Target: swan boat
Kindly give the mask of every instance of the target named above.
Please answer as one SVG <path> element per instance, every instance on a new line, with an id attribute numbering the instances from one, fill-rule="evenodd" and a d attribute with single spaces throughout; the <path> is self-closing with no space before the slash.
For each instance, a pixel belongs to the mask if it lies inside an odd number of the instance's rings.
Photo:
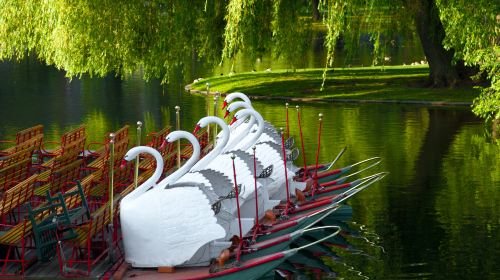
<path id="1" fill-rule="evenodd" d="M 228 129 L 224 127 L 222 120 L 208 119 L 201 119 L 197 127 L 206 126 L 209 121 L 214 122 L 222 127 L 224 137 L 220 138 L 214 150 L 198 162 L 199 146 L 195 137 L 185 132 L 177 131 L 170 133 L 165 140 L 171 142 L 183 138 L 188 139 L 193 146 L 193 155 L 182 168 L 160 181 L 162 158 L 154 149 L 149 150 L 144 147 L 136 147 L 128 152 L 125 159 L 130 160 L 142 153 L 152 154 L 157 161 L 157 169 L 152 177 L 123 199 L 121 203 L 121 218 L 126 260 L 135 267 L 153 267 L 170 266 L 179 269 L 166 279 L 204 279 L 209 278 L 234 279 L 234 273 L 246 275 L 245 279 L 253 279 L 265 268 L 273 268 L 290 255 L 294 254 L 297 250 L 284 250 L 294 239 L 306 232 L 315 230 L 312 226 L 336 210 L 341 202 L 382 178 L 387 173 L 378 173 L 350 183 L 350 188 L 343 192 L 339 192 L 340 188 L 322 193 L 323 197 L 319 199 L 315 198 L 305 202 L 306 207 L 298 208 L 286 214 L 286 221 L 273 221 L 252 234 L 248 234 L 255 222 L 264 216 L 264 211 L 257 211 L 250 206 L 257 205 L 263 210 L 275 207 L 281 200 L 271 200 L 269 184 L 257 183 L 254 164 L 254 173 L 244 159 L 235 157 L 234 153 L 247 158 L 252 154 L 248 151 L 253 144 L 254 155 L 259 145 L 267 149 L 260 153 L 268 155 L 270 149 L 275 152 L 272 157 L 280 157 L 272 127 L 266 126 L 261 116 L 248 106 L 236 104 L 246 109 L 236 112 L 235 120 L 250 116 L 257 121 L 257 126 L 247 138 L 229 145 Z M 247 240 L 252 240 L 238 249 L 238 258 L 226 264 L 215 266 L 208 263 L 219 252 L 232 245 L 228 237 L 236 234 L 236 224 L 238 224 L 240 236 L 245 235 Z M 236 185 L 236 173 L 233 181 L 228 171 L 228 157 L 232 158 L 239 171 L 243 170 L 243 185 Z M 232 184 L 240 191 L 241 203 L 231 195 Z M 338 176 L 347 168 L 322 177 L 326 184 L 328 176 Z M 260 155 L 258 162 L 262 166 L 271 160 Z M 258 142 L 265 128 L 272 134 L 264 135 L 265 141 Z M 346 181 L 347 175 L 329 186 L 334 186 Z M 244 214 L 236 220 L 235 209 Z M 307 195 L 306 184 L 302 182 L 300 191 L 305 190 Z M 253 129 L 251 121 L 247 124 L 246 131 Z M 304 248 L 318 244 L 313 242 L 298 248 Z M 239 127 L 244 122 L 240 121 L 235 127 Z M 274 182 L 281 178 L 269 178 Z M 300 168 L 293 169 L 297 175 Z M 280 164 L 282 170 L 289 169 Z M 339 234 L 335 232 L 327 237 Z M 252 180 L 254 189 L 250 188 Z M 279 188 L 284 185 L 280 181 Z M 240 258 L 241 251 L 244 257 Z"/>

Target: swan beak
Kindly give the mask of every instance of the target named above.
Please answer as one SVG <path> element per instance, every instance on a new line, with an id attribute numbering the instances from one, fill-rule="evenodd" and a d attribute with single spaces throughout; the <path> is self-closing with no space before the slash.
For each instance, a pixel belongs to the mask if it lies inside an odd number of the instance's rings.
<path id="1" fill-rule="evenodd" d="M 222 109 L 224 109 L 228 104 L 226 100 L 224 100 L 222 105 Z"/>
<path id="2" fill-rule="evenodd" d="M 196 134 L 200 129 L 201 128 L 199 124 L 198 123 L 195 127 L 194 132 L 193 130 L 193 134 Z"/>
<path id="3" fill-rule="evenodd" d="M 159 149 L 160 150 L 164 150 L 167 144 L 167 141 L 165 140 L 164 139 Z"/>
<path id="4" fill-rule="evenodd" d="M 230 114 L 229 110 L 226 110 L 224 117 L 225 118 Z"/>
<path id="5" fill-rule="evenodd" d="M 229 124 L 230 125 L 231 125 L 237 121 L 237 119 L 238 118 L 234 117 L 233 118 Z"/>
<path id="6" fill-rule="evenodd" d="M 124 159 L 122 159 L 120 167 L 120 169 L 125 169 L 126 165 L 127 165 L 127 161 Z"/>

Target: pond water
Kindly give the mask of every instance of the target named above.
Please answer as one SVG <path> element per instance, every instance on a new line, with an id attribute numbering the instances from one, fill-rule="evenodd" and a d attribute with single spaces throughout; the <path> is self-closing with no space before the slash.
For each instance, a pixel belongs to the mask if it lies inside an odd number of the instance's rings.
<path id="1" fill-rule="evenodd" d="M 500 279 L 500 210 L 500 153 L 498 145 L 490 143 L 481 120 L 474 117 L 468 107 L 444 108 L 399 105 L 316 103 L 302 103 L 301 107 L 307 159 L 311 164 L 315 155 L 319 112 L 325 114 L 319 161 L 331 161 L 344 145 L 348 149 L 338 162 L 338 167 L 375 156 L 383 157 L 382 163 L 371 172 L 389 171 L 391 175 L 348 201 L 354 212 L 348 228 L 358 233 L 358 237 L 346 237 L 350 250 L 335 249 L 336 254 L 342 258 L 335 261 L 320 259 L 324 263 L 330 265 L 339 277 L 349 279 Z M 108 131 L 113 131 L 128 123 L 133 128 L 138 119 L 144 122 L 144 131 L 151 132 L 173 123 L 175 116 L 174 105 L 181 105 L 182 128 L 191 131 L 198 119 L 206 115 L 207 104 L 212 108 L 212 97 L 194 96 L 183 93 L 184 81 L 162 86 L 157 82 L 146 83 L 134 75 L 124 81 L 115 78 L 93 79 L 85 77 L 68 81 L 62 72 L 29 59 L 18 63 L 5 62 L 0 64 L 0 139 L 12 139 L 17 131 L 36 124 L 44 124 L 46 140 L 57 140 L 64 131 L 83 123 L 87 126 L 88 141 L 102 141 Z M 277 127 L 285 127 L 285 110 L 283 102 L 254 102 L 255 107 L 265 118 Z M 290 109 L 290 134 L 299 140 L 295 110 Z"/>

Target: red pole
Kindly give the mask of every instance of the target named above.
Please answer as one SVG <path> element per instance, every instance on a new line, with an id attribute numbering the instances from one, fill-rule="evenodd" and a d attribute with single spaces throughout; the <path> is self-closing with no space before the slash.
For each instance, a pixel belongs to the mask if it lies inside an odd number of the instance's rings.
<path id="1" fill-rule="evenodd" d="M 289 116 L 288 111 L 289 103 L 284 104 L 286 105 L 286 124 L 287 136 L 287 140 L 290 136 L 288 135 L 290 135 L 289 124 Z"/>
<path id="2" fill-rule="evenodd" d="M 237 205 L 237 211 L 239 230 L 239 243 L 237 251 L 237 260 L 239 263 L 240 259 L 242 242 L 242 230 L 241 219 L 239 201 L 239 192 L 236 177 L 235 162 L 234 164 L 235 155 L 231 155 L 233 171 L 234 179 L 234 183 L 235 193 Z"/>
<path id="3" fill-rule="evenodd" d="M 305 181 L 307 177 L 307 170 L 306 157 L 305 153 L 303 136 L 301 126 L 301 120 L 299 106 L 298 104 L 296 107 L 298 118 L 298 124 L 300 133 L 301 145 L 303 158 L 304 166 L 303 177 L 303 181 Z"/>
<path id="4" fill-rule="evenodd" d="M 258 200 L 257 183 L 256 164 L 256 156 L 255 152 L 256 150 L 256 146 L 254 146 L 252 147 L 253 151 L 253 155 L 254 173 L 254 182 L 255 202 L 255 209 L 256 213 L 255 218 L 255 227 L 253 236 L 252 240 L 255 242 L 256 235 L 258 230 L 259 230 L 259 217 L 258 212 L 259 214 L 258 205 Z"/>
<path id="5" fill-rule="evenodd" d="M 286 197 L 287 201 L 286 203 L 284 215 L 287 216 L 288 214 L 288 210 L 290 203 L 289 186 L 287 172 L 287 166 L 286 153 L 284 143 L 284 137 L 283 130 L 284 129 L 280 128 L 281 133 L 282 147 L 283 158 L 285 171 L 286 187 Z"/>
<path id="6" fill-rule="evenodd" d="M 319 113 L 319 121 L 318 138 L 318 142 L 316 156 L 316 162 L 314 180 L 314 185 L 312 190 L 312 194 L 314 197 L 314 192 L 318 185 L 317 179 L 318 165 L 319 156 L 321 139 L 322 121 L 323 114 L 321 113 Z"/>

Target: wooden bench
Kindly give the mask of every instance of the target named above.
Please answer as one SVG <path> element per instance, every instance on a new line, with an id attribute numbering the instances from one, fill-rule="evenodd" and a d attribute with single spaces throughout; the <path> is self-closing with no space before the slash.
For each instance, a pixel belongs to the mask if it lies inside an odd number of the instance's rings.
<path id="1" fill-rule="evenodd" d="M 195 136 L 197 138 L 200 145 L 200 150 L 203 151 L 208 144 L 208 132 L 207 128 L 203 128 L 196 133 Z M 181 144 L 181 147 L 185 147 L 184 148 L 181 153 L 181 158 L 183 159 L 187 159 L 191 156 L 193 152 L 193 148 L 191 144 L 190 143 L 188 144 Z"/>
<path id="2" fill-rule="evenodd" d="M 90 220 L 86 223 L 75 228 L 76 237 L 62 242 L 62 251 L 58 246 L 58 256 L 62 275 L 66 277 L 85 276 L 89 276 L 94 265 L 105 257 L 109 251 L 109 239 L 113 240 L 111 246 L 117 247 L 116 236 L 117 231 L 113 232 L 113 236 L 109 236 L 110 233 L 108 227 L 111 222 L 110 207 L 108 202 L 91 214 Z M 70 256 L 65 256 L 63 248 L 70 245 L 72 252 Z M 114 213 L 114 217 L 117 218 L 119 203 L 115 200 Z M 78 265 L 83 265 L 84 269 L 79 268 Z"/>
<path id="3" fill-rule="evenodd" d="M 23 143 L 33 139 L 33 138 L 42 139 L 43 139 L 43 125 L 37 125 L 23 130 L 16 133 L 16 140 L 14 141 L 4 141 L 6 140 L 0 141 L 0 142 L 9 143 L 15 143 L 15 145 L 4 150 L 0 151 L 0 156 L 8 155 L 12 153 L 16 152 L 21 149 L 17 146 L 21 146 Z"/>
<path id="4" fill-rule="evenodd" d="M 50 261 L 56 254 L 56 246 L 59 241 L 77 237 L 77 233 L 74 231 L 73 226 L 77 220 L 86 218 L 90 220 L 90 212 L 82 186 L 77 182 L 76 190 L 69 191 L 64 193 L 59 192 L 54 196 L 47 192 L 47 204 L 34 209 L 28 204 L 29 215 L 32 226 L 33 235 L 35 240 L 36 250 L 38 260 L 45 261 Z M 74 197 L 81 201 L 80 206 L 71 208 L 67 206 L 66 201 L 69 205 Z"/>
<path id="5" fill-rule="evenodd" d="M 129 161 L 124 167 L 120 166 L 115 167 L 113 174 L 114 178 L 114 192 L 119 193 L 126 187 L 133 183 L 135 161 Z M 95 183 L 92 188 L 89 195 L 96 201 L 100 201 L 100 202 L 108 200 L 109 184 L 109 167 L 107 168 L 101 169 L 101 177 L 96 176 Z"/>
<path id="6" fill-rule="evenodd" d="M 4 231 L 0 234 L 0 244 L 7 247 L 7 252 L 5 258 L 0 260 L 3 264 L 0 276 L 16 276 L 23 275 L 27 266 L 35 260 L 34 258 L 28 259 L 27 256 L 27 250 L 33 248 L 34 242 L 32 236 L 32 223 L 27 219 L 24 220 L 13 226 L 8 226 L 8 229 Z M 88 195 L 93 178 L 92 174 L 81 180 L 81 185 L 85 194 Z M 77 207 L 82 203 L 80 199 L 76 198 L 67 198 L 65 202 L 67 207 L 71 209 Z M 20 264 L 20 270 L 13 273 L 8 269 L 8 264 Z M 36 218 L 37 220 L 41 220 L 49 213 L 45 212 L 46 213 L 40 213 Z M 77 187 L 76 186 L 67 191 L 76 191 Z M 17 256 L 13 253 L 16 251 L 18 252 Z M 42 207 L 48 205 L 42 203 Z"/>
<path id="7" fill-rule="evenodd" d="M 36 174 L 23 181 L 17 184 L 13 187 L 4 192 L 0 202 L 0 215 L 2 222 L 2 226 L 16 224 L 20 220 L 21 216 L 21 208 L 25 203 L 29 203 L 33 196 L 36 183 L 37 176 Z M 17 215 L 10 215 L 15 210 L 17 210 Z M 11 216 L 11 219 L 7 219 Z"/>
<path id="8" fill-rule="evenodd" d="M 118 249 L 118 243 L 120 239 L 118 232 L 119 222 L 119 206 L 120 200 L 134 189 L 133 183 L 124 188 L 121 193 L 115 195 L 113 202 L 114 204 L 114 221 L 111 220 L 110 213 L 110 206 L 109 201 L 100 207 L 95 211 L 91 213 L 91 218 L 89 222 L 83 225 L 78 226 L 75 230 L 77 237 L 63 242 L 64 246 L 71 246 L 72 250 L 71 257 L 66 257 L 59 248 L 58 254 L 60 263 L 61 273 L 65 277 L 85 276 L 89 276 L 94 265 L 105 257 L 109 252 L 109 242 L 110 238 L 113 249 Z M 145 181 L 153 174 L 153 170 L 148 170 L 140 175 L 138 179 L 139 184 Z M 113 222 L 114 228 L 113 236 L 109 237 L 108 225 Z"/>
<path id="9" fill-rule="evenodd" d="M 3 192 L 7 191 L 11 187 L 16 184 L 28 178 L 31 174 L 31 158 L 28 158 L 15 164 L 9 166 L 0 170 L 0 191 Z"/>
<path id="10" fill-rule="evenodd" d="M 146 136 L 146 146 L 148 146 L 154 148 L 158 150 L 161 146 L 166 137 L 171 131 L 171 126 L 166 126 L 166 127 L 159 131 L 150 133 Z"/>
<path id="11" fill-rule="evenodd" d="M 49 181 L 53 173 L 58 170 L 77 161 L 80 152 L 76 148 L 62 155 L 52 159 L 47 163 L 37 167 L 39 173 L 38 181 L 42 183 Z"/>
<path id="12" fill-rule="evenodd" d="M 42 146 L 41 153 L 41 158 L 50 157 L 50 158 L 61 155 L 66 147 L 75 142 L 80 141 L 84 138 L 81 150 L 82 153 L 84 149 L 85 140 L 86 136 L 85 135 L 85 126 L 80 126 L 70 131 L 65 133 L 61 137 L 61 141 L 59 142 L 49 141 L 45 142 Z M 59 146 L 49 152 L 45 147 L 46 143 L 54 144 L 58 144 Z"/>
<path id="13" fill-rule="evenodd" d="M 49 168 L 53 165 L 55 161 L 59 161 L 60 162 L 58 163 L 63 165 L 75 160 L 81 155 L 82 155 L 84 150 L 85 138 L 80 138 L 68 144 L 63 145 L 65 146 L 60 147 L 60 152 L 56 155 L 47 161 L 42 164 L 41 166 L 45 168 Z M 62 158 L 66 160 L 66 162 L 62 162 Z"/>
<path id="14" fill-rule="evenodd" d="M 120 142 L 115 142 L 114 149 L 114 166 L 119 166 L 121 162 L 122 159 L 128 150 L 128 146 L 129 142 L 128 139 L 124 139 Z M 109 166 L 109 161 L 110 153 L 109 149 L 106 149 L 106 152 L 102 155 L 100 156 L 89 164 L 87 166 L 88 169 L 95 169 L 108 168 Z"/>
<path id="15" fill-rule="evenodd" d="M 3 157 L 0 161 L 0 169 L 2 169 L 10 166 L 17 163 L 26 160 L 24 159 L 29 159 L 31 160 L 35 147 L 28 147 L 28 148 L 21 150 L 20 150 L 5 157 Z"/>
<path id="16" fill-rule="evenodd" d="M 45 197 L 47 190 L 51 194 L 62 191 L 64 192 L 67 188 L 68 185 L 72 185 L 75 180 L 79 180 L 81 177 L 81 173 L 83 164 L 83 160 L 79 159 L 61 167 L 52 171 L 47 181 L 42 181 L 47 183 L 36 188 L 35 195 L 39 197 Z M 40 182 L 42 180 L 37 180 Z"/>
<path id="17" fill-rule="evenodd" d="M 86 154 L 87 152 L 87 157 L 93 158 L 97 158 L 103 156 L 107 153 L 108 153 L 109 145 L 109 140 L 110 142 L 109 135 L 111 133 L 107 133 L 104 137 L 103 142 L 92 142 L 87 145 Z M 114 140 L 116 144 L 117 143 L 127 140 L 125 141 L 129 142 L 129 125 L 126 125 L 115 132 L 114 131 L 115 136 Z M 99 147 L 93 150 L 92 151 L 93 146 L 97 146 L 96 145 Z"/>

